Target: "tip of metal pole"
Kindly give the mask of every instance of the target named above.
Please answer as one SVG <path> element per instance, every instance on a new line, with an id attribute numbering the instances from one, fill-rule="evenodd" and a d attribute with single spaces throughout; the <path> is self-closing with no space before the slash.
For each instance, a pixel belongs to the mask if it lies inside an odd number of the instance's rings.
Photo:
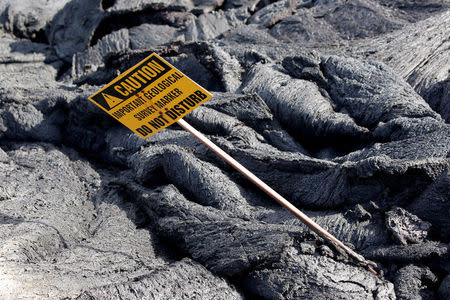
<path id="1" fill-rule="evenodd" d="M 367 266 L 368 270 L 373 274 L 376 276 L 378 276 L 378 274 L 371 266 Z"/>

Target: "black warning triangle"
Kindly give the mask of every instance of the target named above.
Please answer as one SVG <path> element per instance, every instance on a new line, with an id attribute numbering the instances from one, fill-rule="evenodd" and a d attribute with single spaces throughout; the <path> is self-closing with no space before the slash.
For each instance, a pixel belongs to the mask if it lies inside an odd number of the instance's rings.
<path id="1" fill-rule="evenodd" d="M 106 102 L 110 109 L 117 105 L 118 104 L 124 100 L 119 98 L 118 98 L 114 96 L 109 95 L 105 93 L 102 93 L 102 95 L 104 98 Z"/>

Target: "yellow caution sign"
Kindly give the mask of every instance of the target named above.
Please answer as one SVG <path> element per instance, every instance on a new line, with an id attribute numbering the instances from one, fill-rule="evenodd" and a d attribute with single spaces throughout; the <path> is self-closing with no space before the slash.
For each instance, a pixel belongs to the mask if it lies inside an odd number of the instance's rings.
<path id="1" fill-rule="evenodd" d="M 212 94 L 203 88 L 159 56 L 154 53 L 126 71 L 92 96 L 88 98 L 101 108 L 141 137 L 146 138 L 156 133 L 174 123 L 211 98 Z"/>

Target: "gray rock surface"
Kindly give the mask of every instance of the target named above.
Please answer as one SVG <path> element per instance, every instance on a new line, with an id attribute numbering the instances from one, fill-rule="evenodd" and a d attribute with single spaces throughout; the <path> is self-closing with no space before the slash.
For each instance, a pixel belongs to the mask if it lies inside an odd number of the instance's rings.
<path id="1" fill-rule="evenodd" d="M 419 196 L 415 201 L 411 203 L 409 209 L 418 216 L 425 220 L 429 220 L 435 226 L 442 236 L 448 237 L 448 230 L 450 227 L 449 220 L 445 216 L 450 210 L 448 196 L 450 193 L 449 168 L 443 174 Z"/>
<path id="2" fill-rule="evenodd" d="M 130 49 L 143 49 L 163 44 L 167 44 L 179 40 L 184 40 L 181 35 L 176 28 L 166 25 L 144 24 L 139 26 L 131 28 L 129 32 L 131 42 Z"/>
<path id="3" fill-rule="evenodd" d="M 408 242 L 413 243 L 421 243 L 426 237 L 431 226 L 430 222 L 425 222 L 416 216 L 401 208 L 398 207 L 386 213 L 386 225 L 391 232 L 394 238 L 400 243 L 406 245 Z"/>
<path id="4" fill-rule="evenodd" d="M 398 31 L 393 32 L 385 36 L 381 36 L 369 41 L 364 42 L 360 50 L 367 56 L 384 62 L 396 70 L 399 74 L 405 78 L 408 82 L 430 105 L 437 112 L 449 123 L 449 103 L 450 98 L 448 82 L 449 80 L 448 67 L 450 63 L 450 56 L 448 51 L 450 43 L 448 26 L 446 26 L 450 17 L 448 10 L 445 10 L 436 16 L 410 25 Z"/>
<path id="5" fill-rule="evenodd" d="M 223 279 L 217 278 L 201 265 L 187 258 L 163 268 L 156 270 L 151 274 L 142 276 L 135 280 L 119 285 L 101 287 L 83 293 L 75 299 L 79 300 L 110 299 L 209 299 L 221 299 L 225 300 L 232 299 L 244 299 L 239 292 L 229 286 Z"/>
<path id="6" fill-rule="evenodd" d="M 104 15 L 100 4 L 100 0 L 96 0 L 92 1 L 88 0 L 75 0 L 70 2 L 60 10 L 58 12 L 54 17 L 50 25 L 46 31 L 49 43 L 53 46 L 58 56 L 62 59 L 68 61 L 72 60 L 72 55 L 87 48 L 95 29 L 99 24 Z"/>
<path id="7" fill-rule="evenodd" d="M 28 38 L 34 40 L 46 39 L 44 32 L 57 14 L 64 6 L 70 2 L 69 0 L 40 0 L 36 1 L 18 0 L 2 0 L 0 3 L 0 9 L 2 12 L 0 19 L 1 26 L 6 31 L 12 33 L 18 37 Z"/>
<path id="8" fill-rule="evenodd" d="M 283 73 L 274 65 L 268 65 L 264 64 L 255 66 L 250 72 L 244 85 L 243 93 L 256 93 L 260 95 L 284 126 L 288 127 L 296 136 L 307 138 L 324 137 L 341 135 L 353 139 L 362 139 L 364 135 L 369 131 L 365 128 L 357 125 L 351 117 L 345 114 L 335 111 L 331 102 L 327 97 L 323 95 L 317 85 L 309 81 L 298 79 L 294 79 Z M 298 91 L 297 86 L 304 87 Z"/>
<path id="9" fill-rule="evenodd" d="M 32 298 L 37 299 L 71 297 L 76 297 L 81 289 L 122 281 L 148 273 L 163 262 L 156 259 L 155 250 L 151 240 L 156 238 L 146 229 L 137 229 L 134 222 L 139 222 L 139 212 L 135 207 L 128 205 L 117 190 L 102 187 L 102 176 L 75 152 L 70 149 L 58 149 L 50 144 L 12 144 L 7 152 L 8 160 L 1 163 L 1 182 L 4 189 L 1 204 L 1 231 L 2 239 L 0 264 L 2 287 L 0 293 L 2 299 Z"/>
<path id="10" fill-rule="evenodd" d="M 330 258 L 311 255 L 303 255 L 293 250 L 286 259 L 274 264 L 267 268 L 250 273 L 245 285 L 252 288 L 256 296 L 267 299 L 325 299 L 329 298 L 331 293 L 336 299 L 395 299 L 395 295 L 392 290 L 392 283 L 383 283 L 377 278 L 372 276 L 367 272 L 355 274 L 353 268 L 345 264 L 337 263 Z"/>
<path id="11" fill-rule="evenodd" d="M 357 0 L 344 1 L 310 0 L 261 1 L 247 0 L 122 0 L 20 1 L 0 0 L 0 299 L 404 299 L 449 298 L 450 246 L 450 215 L 449 35 L 450 5 L 444 0 L 411 1 Z M 372 262 L 381 275 L 375 276 L 333 246 L 327 243 L 176 124 L 144 141 L 98 109 L 87 98 L 105 84 L 154 51 L 214 94 L 213 98 L 185 118 L 189 122 L 336 237 Z"/>
<path id="12" fill-rule="evenodd" d="M 194 19 L 187 25 L 186 29 L 185 40 L 190 41 L 207 40 L 218 36 L 238 26 L 244 22 L 249 15 L 246 9 L 242 8 L 232 9 L 225 11 L 216 11 L 209 13 L 200 15 L 199 17 Z"/>
<path id="13" fill-rule="evenodd" d="M 436 296 L 432 290 L 427 287 L 427 285 L 432 285 L 436 283 L 437 279 L 436 275 L 431 272 L 427 267 L 423 268 L 413 265 L 408 265 L 397 272 L 395 280 L 396 286 L 396 291 L 397 299 L 436 299 Z"/>
<path id="14" fill-rule="evenodd" d="M 446 276 L 444 280 L 443 280 L 439 289 L 439 296 L 442 298 L 440 299 L 445 299 L 449 297 L 450 295 L 450 276 Z"/>
<path id="15" fill-rule="evenodd" d="M 72 61 L 72 76 L 75 81 L 82 81 L 85 76 L 104 66 L 104 59 L 110 54 L 116 52 L 125 50 L 130 47 L 130 32 L 126 29 L 121 29 L 110 34 L 102 38 L 96 45 L 74 55 Z"/>

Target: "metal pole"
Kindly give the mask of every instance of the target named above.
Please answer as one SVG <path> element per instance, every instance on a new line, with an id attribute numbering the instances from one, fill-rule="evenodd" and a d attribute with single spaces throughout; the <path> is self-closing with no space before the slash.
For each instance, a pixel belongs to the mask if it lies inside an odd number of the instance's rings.
<path id="1" fill-rule="evenodd" d="M 363 257 L 348 247 L 328 232 L 293 205 L 287 200 L 266 184 L 255 175 L 229 155 L 216 145 L 200 132 L 198 131 L 185 121 L 181 119 L 176 122 L 177 124 L 187 131 L 209 148 L 246 177 L 279 203 L 300 219 L 306 225 L 321 236 L 333 244 L 343 249 L 352 257 L 367 267 L 369 271 L 376 275 L 378 274 Z"/>

